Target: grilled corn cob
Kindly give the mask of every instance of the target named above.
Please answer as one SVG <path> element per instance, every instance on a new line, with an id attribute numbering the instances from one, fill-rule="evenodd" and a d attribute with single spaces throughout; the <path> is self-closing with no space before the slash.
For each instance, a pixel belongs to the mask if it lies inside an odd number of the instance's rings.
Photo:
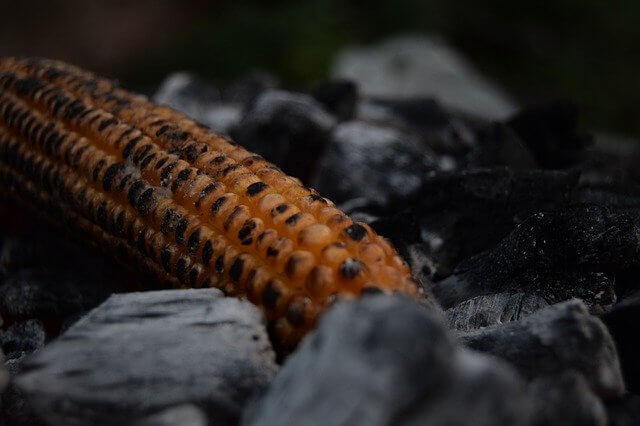
<path id="1" fill-rule="evenodd" d="M 154 104 L 88 72 L 60 62 L 50 60 L 4 58 L 0 63 L 0 193 L 72 228 L 79 236 L 154 275 L 159 282 L 178 287 L 218 287 L 227 294 L 247 298 L 264 310 L 274 335 L 285 346 L 294 345 L 313 325 L 320 313 L 337 297 L 354 297 L 370 290 L 400 292 L 414 296 L 419 293 L 408 268 L 387 241 L 374 233 L 368 225 L 354 222 L 330 202 L 257 155 L 251 153 L 174 110 Z"/>

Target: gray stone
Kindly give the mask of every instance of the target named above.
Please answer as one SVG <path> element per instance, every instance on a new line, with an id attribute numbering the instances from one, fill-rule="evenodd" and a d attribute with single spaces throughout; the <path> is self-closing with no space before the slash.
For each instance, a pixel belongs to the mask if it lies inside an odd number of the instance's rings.
<path id="1" fill-rule="evenodd" d="M 446 316 L 450 327 L 462 331 L 467 331 L 479 328 L 518 320 L 537 311 L 542 308 L 548 306 L 547 302 L 539 296 L 516 293 L 504 292 L 496 294 L 476 297 L 461 303 L 452 308 L 446 310 Z"/>
<path id="2" fill-rule="evenodd" d="M 320 192 L 337 203 L 360 197 L 382 204 L 386 203 L 393 197 L 400 197 L 408 195 L 419 188 L 425 175 L 438 168 L 435 157 L 415 136 L 390 127 L 384 127 L 359 121 L 350 121 L 338 125 L 332 135 L 330 144 L 319 161 L 319 168 L 310 184 Z"/>
<path id="3" fill-rule="evenodd" d="M 81 424 L 110 425 L 130 424 L 133 419 L 179 404 L 193 403 L 216 415 L 217 424 L 234 424 L 246 399 L 266 386 L 276 372 L 275 356 L 266 334 L 262 314 L 248 302 L 223 297 L 220 291 L 213 289 L 173 290 L 114 295 L 71 327 L 61 336 L 26 361 L 16 383 L 42 418 L 55 425 L 77 425 Z"/>
<path id="4" fill-rule="evenodd" d="M 357 83 L 362 93 L 367 96 L 390 98 L 434 97 L 450 107 L 472 114 L 491 119 L 503 119 L 515 112 L 516 106 L 509 97 L 482 77 L 461 55 L 443 42 L 433 38 L 403 36 L 389 39 L 375 46 L 349 48 L 342 51 L 334 60 L 331 73 L 333 78 L 348 79 Z"/>
<path id="5" fill-rule="evenodd" d="M 322 318 L 317 328 L 288 359 L 267 392 L 244 416 L 243 425 L 422 425 L 525 425 L 528 421 L 530 402 L 526 396 L 523 382 L 507 365 L 497 360 L 456 346 L 438 316 L 421 305 L 400 297 L 374 295 L 352 302 L 340 302 Z"/>
<path id="6" fill-rule="evenodd" d="M 531 394 L 535 403 L 533 426 L 607 426 L 607 414 L 603 402 L 593 393 L 585 379 L 580 374 L 573 372 L 562 373 L 559 377 L 548 377 L 536 379 L 529 386 Z"/>
<path id="7" fill-rule="evenodd" d="M 599 396 L 606 399 L 619 396 L 626 391 L 614 341 L 602 321 L 595 316 L 591 316 L 583 302 L 575 299 L 548 307 L 519 321 L 493 326 L 459 335 L 459 340 L 469 348 L 503 358 L 516 368 L 526 378 L 530 380 L 540 377 L 558 376 L 564 372 L 573 371 L 580 373 L 586 378 L 592 390 Z"/>
<path id="8" fill-rule="evenodd" d="M 185 404 L 169 408 L 160 412 L 148 416 L 135 423 L 135 426 L 207 426 L 209 423 L 207 417 L 203 411 L 196 406 L 189 404 Z"/>

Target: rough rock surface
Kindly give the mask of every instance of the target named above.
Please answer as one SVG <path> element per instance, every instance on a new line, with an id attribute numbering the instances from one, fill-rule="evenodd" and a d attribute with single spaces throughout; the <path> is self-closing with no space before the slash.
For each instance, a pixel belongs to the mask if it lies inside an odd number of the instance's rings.
<path id="1" fill-rule="evenodd" d="M 459 304 L 454 307 L 447 310 L 446 315 L 448 322 L 450 328 L 462 331 L 467 331 L 497 324 L 506 323 L 518 320 L 548 306 L 547 302 L 539 296 L 522 293 L 516 293 L 505 292 L 495 294 L 475 297 Z"/>
<path id="2" fill-rule="evenodd" d="M 185 404 L 169 408 L 158 413 L 153 414 L 141 419 L 135 423 L 135 426 L 207 426 L 209 423 L 205 414 L 199 407 L 189 404 Z"/>
<path id="3" fill-rule="evenodd" d="M 387 203 L 392 196 L 400 197 L 409 195 L 420 187 L 423 176 L 437 168 L 436 161 L 414 136 L 397 130 L 358 121 L 351 121 L 340 124 L 334 131 L 330 142 L 319 162 L 318 170 L 311 183 L 320 193 L 338 203 L 351 199 L 361 197 L 382 204 Z"/>
<path id="4" fill-rule="evenodd" d="M 203 408 L 215 424 L 234 424 L 245 401 L 252 393 L 264 389 L 276 372 L 274 354 L 265 332 L 262 315 L 249 303 L 222 297 L 221 292 L 213 289 L 175 290 L 114 295 L 70 328 L 60 337 L 24 362 L 16 383 L 40 416 L 55 425 L 85 424 L 126 424 L 137 417 L 179 404 L 193 403 Z"/>
<path id="5" fill-rule="evenodd" d="M 447 308 L 475 296 L 500 292 L 507 290 L 539 295 L 551 304 L 574 297 L 582 299 L 593 313 L 602 313 L 616 302 L 615 277 L 639 266 L 640 262 L 640 231 L 632 216 L 615 212 L 606 208 L 592 205 L 572 207 L 549 213 L 540 213 L 529 217 L 495 247 L 466 260 L 455 268 L 454 275 L 438 283 L 434 288 L 435 297 Z"/>
<path id="6" fill-rule="evenodd" d="M 527 425 L 529 405 L 522 382 L 507 366 L 491 358 L 456 347 L 436 315 L 422 306 L 400 297 L 368 296 L 355 302 L 341 302 L 322 318 L 318 327 L 287 360 L 265 395 L 245 416 L 243 425 L 299 424 L 310 425 L 452 425 Z"/>
<path id="7" fill-rule="evenodd" d="M 602 398 L 614 398 L 623 394 L 625 387 L 614 341 L 603 323 L 597 318 L 589 314 L 584 304 L 577 300 L 571 300 L 544 309 L 519 321 L 460 334 L 458 339 L 469 348 L 503 358 L 516 368 L 526 378 L 530 380 L 541 376 L 558 376 L 565 372 L 574 371 L 582 374 L 593 391 Z"/>

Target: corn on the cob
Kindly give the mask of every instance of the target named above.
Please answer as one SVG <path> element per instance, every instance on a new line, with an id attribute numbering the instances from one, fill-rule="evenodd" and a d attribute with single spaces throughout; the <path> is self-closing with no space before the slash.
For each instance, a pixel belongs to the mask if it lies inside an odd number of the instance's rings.
<path id="1" fill-rule="evenodd" d="M 353 297 L 368 291 L 395 291 L 417 296 L 418 290 L 408 268 L 388 242 L 364 224 L 354 222 L 330 202 L 262 158 L 247 151 L 170 108 L 154 105 L 142 97 L 122 90 L 109 81 L 69 65 L 52 60 L 4 58 L 0 62 L 0 192 L 74 228 L 80 236 L 157 276 L 161 282 L 178 287 L 215 286 L 230 295 L 245 297 L 263 308 L 275 334 L 284 345 L 294 344 L 313 325 L 319 314 L 335 297 Z"/>

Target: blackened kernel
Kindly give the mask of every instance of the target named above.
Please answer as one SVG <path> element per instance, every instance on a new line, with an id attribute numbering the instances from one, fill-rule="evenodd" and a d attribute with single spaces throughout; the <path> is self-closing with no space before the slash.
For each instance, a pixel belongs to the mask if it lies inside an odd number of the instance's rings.
<path id="1" fill-rule="evenodd" d="M 135 206 L 138 212 L 143 216 L 147 216 L 149 213 L 153 205 L 155 200 L 154 195 L 154 188 L 148 188 L 143 192 L 137 200 Z"/>
<path id="2" fill-rule="evenodd" d="M 142 160 L 149 152 L 153 147 L 151 144 L 147 144 L 142 147 L 133 155 L 132 159 L 133 163 L 138 165 Z"/>
<path id="3" fill-rule="evenodd" d="M 165 158 L 161 158 L 155 165 L 155 168 L 158 169 L 159 169 L 166 163 L 167 159 L 167 157 L 163 157 Z"/>
<path id="4" fill-rule="evenodd" d="M 267 255 L 267 257 L 274 257 L 278 255 L 279 251 L 279 250 L 276 249 L 270 246 L 269 246 L 266 253 Z"/>
<path id="5" fill-rule="evenodd" d="M 219 275 L 223 274 L 224 270 L 224 255 L 222 254 L 216 258 L 215 265 L 215 269 L 216 273 L 221 274 Z"/>
<path id="6" fill-rule="evenodd" d="M 146 156 L 140 163 L 140 168 L 143 169 L 147 167 L 150 163 L 156 156 L 156 153 L 152 153 L 152 154 Z"/>
<path id="7" fill-rule="evenodd" d="M 104 159 L 101 159 L 94 167 L 93 172 L 93 176 L 92 176 L 94 181 L 97 181 L 100 172 L 104 166 L 106 162 Z"/>
<path id="8" fill-rule="evenodd" d="M 226 167 L 221 171 L 221 175 L 224 177 L 225 177 L 231 172 L 239 168 L 241 166 L 238 164 L 232 164 Z"/>
<path id="9" fill-rule="evenodd" d="M 164 247 L 161 253 L 161 262 L 164 269 L 167 273 L 171 273 L 171 251 L 168 247 Z"/>
<path id="10" fill-rule="evenodd" d="M 197 284 L 197 280 L 199 276 L 200 270 L 197 268 L 195 267 L 191 269 L 189 273 L 189 283 L 191 287 L 195 287 Z"/>
<path id="11" fill-rule="evenodd" d="M 185 273 L 186 273 L 187 259 L 183 257 L 180 257 L 176 263 L 176 274 L 177 278 L 181 281 L 184 281 Z"/>
<path id="12" fill-rule="evenodd" d="M 241 240 L 245 240 L 251 233 L 256 227 L 256 222 L 252 219 L 248 219 L 243 225 L 241 229 L 239 230 L 238 235 L 238 239 Z"/>
<path id="13" fill-rule="evenodd" d="M 161 231 L 166 235 L 173 231 L 178 223 L 181 219 L 181 215 L 173 209 L 169 209 L 165 212 L 161 226 Z"/>
<path id="14" fill-rule="evenodd" d="M 98 128 L 98 131 L 102 131 L 106 129 L 108 127 L 118 122 L 117 121 L 115 118 L 111 118 L 102 121 Z"/>
<path id="15" fill-rule="evenodd" d="M 278 300 L 282 294 L 273 281 L 269 281 L 265 287 L 263 291 L 262 300 L 264 306 L 273 311 L 276 308 Z"/>
<path id="16" fill-rule="evenodd" d="M 227 158 L 225 155 L 221 155 L 216 157 L 209 163 L 214 164 L 219 164 L 223 163 L 226 159 Z"/>
<path id="17" fill-rule="evenodd" d="M 128 158 L 131 154 L 131 153 L 136 146 L 143 138 L 143 136 L 139 136 L 130 140 L 126 145 L 122 152 L 123 158 Z"/>
<path id="18" fill-rule="evenodd" d="M 302 215 L 301 213 L 295 213 L 295 214 L 286 219 L 285 222 L 286 224 L 291 226 L 296 224 Z"/>
<path id="19" fill-rule="evenodd" d="M 136 205 L 136 201 L 138 197 L 143 189 L 145 185 L 143 181 L 142 180 L 138 180 L 129 188 L 128 195 L 128 199 L 131 205 L 134 206 Z"/>
<path id="20" fill-rule="evenodd" d="M 229 275 L 232 280 L 236 283 L 238 283 L 244 268 L 244 264 L 245 262 L 242 256 L 243 255 L 238 255 L 234 260 L 229 270 Z"/>
<path id="21" fill-rule="evenodd" d="M 179 172 L 176 178 L 173 182 L 171 186 L 171 191 L 175 191 L 190 177 L 191 173 L 191 169 L 187 168 Z"/>
<path id="22" fill-rule="evenodd" d="M 290 303 L 286 310 L 285 315 L 288 321 L 294 326 L 300 326 L 304 321 L 304 312 L 305 306 L 302 301 L 297 301 L 293 303 Z"/>
<path id="23" fill-rule="evenodd" d="M 357 241 L 361 241 L 367 233 L 367 230 L 361 225 L 357 223 L 355 223 L 344 229 L 346 233 L 352 240 Z"/>
<path id="24" fill-rule="evenodd" d="M 366 286 L 361 290 L 361 294 L 364 295 L 371 295 L 380 294 L 384 292 L 379 288 L 374 286 Z"/>
<path id="25" fill-rule="evenodd" d="M 199 208 L 203 200 L 212 192 L 216 189 L 219 185 L 215 183 L 211 183 L 206 186 L 206 187 L 202 189 L 195 204 L 195 208 Z"/>
<path id="26" fill-rule="evenodd" d="M 168 180 L 170 175 L 177 164 L 177 162 L 173 162 L 165 166 L 160 173 L 161 183 L 164 187 L 168 184 Z"/>
<path id="27" fill-rule="evenodd" d="M 285 203 L 282 203 L 276 206 L 271 210 L 271 214 L 272 216 L 276 216 L 283 213 L 288 210 L 289 206 L 289 205 Z"/>
<path id="28" fill-rule="evenodd" d="M 214 202 L 211 207 L 211 213 L 215 216 L 219 211 L 223 204 L 228 200 L 228 196 L 222 196 L 217 199 Z"/>
<path id="29" fill-rule="evenodd" d="M 175 234 L 176 241 L 180 244 L 184 244 L 184 235 L 188 225 L 188 219 L 186 218 L 182 218 L 178 223 L 176 227 Z"/>
<path id="30" fill-rule="evenodd" d="M 358 259 L 349 258 L 342 262 L 339 268 L 341 275 L 348 279 L 353 279 L 364 269 L 364 265 Z"/>
<path id="31" fill-rule="evenodd" d="M 198 227 L 198 229 L 194 230 L 189 237 L 188 240 L 187 244 L 189 252 L 191 255 L 195 255 L 196 252 L 198 248 L 200 241 L 200 237 L 201 231 Z"/>
<path id="32" fill-rule="evenodd" d="M 207 240 L 203 248 L 202 253 L 202 260 L 203 264 L 207 265 L 211 259 L 211 258 L 213 254 L 213 244 L 211 240 Z"/>
<path id="33" fill-rule="evenodd" d="M 268 186 L 266 183 L 262 182 L 257 182 L 250 184 L 247 188 L 246 192 L 248 196 L 253 196 L 261 192 L 267 188 Z"/>
<path id="34" fill-rule="evenodd" d="M 232 222 L 236 217 L 236 216 L 240 214 L 243 209 L 243 206 L 239 205 L 237 205 L 225 220 L 223 224 L 224 231 L 228 231 L 229 228 Z"/>
<path id="35" fill-rule="evenodd" d="M 103 177 L 102 184 L 105 191 L 110 191 L 113 182 L 116 176 L 124 167 L 124 163 L 114 163 L 106 169 Z"/>

